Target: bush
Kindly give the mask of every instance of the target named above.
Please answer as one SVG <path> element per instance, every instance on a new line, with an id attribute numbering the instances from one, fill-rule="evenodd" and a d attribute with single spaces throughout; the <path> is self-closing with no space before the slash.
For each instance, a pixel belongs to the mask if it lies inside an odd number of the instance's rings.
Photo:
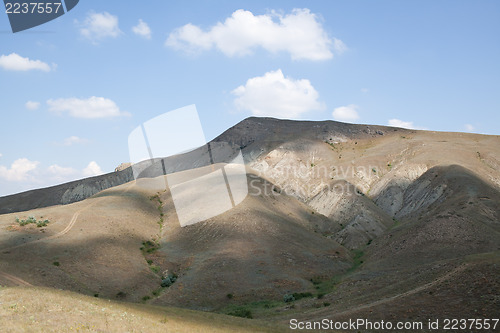
<path id="1" fill-rule="evenodd" d="M 295 299 L 294 295 L 290 294 L 285 294 L 283 298 L 284 302 L 286 303 L 290 302 L 295 301 Z"/>
<path id="2" fill-rule="evenodd" d="M 232 299 L 233 298 L 233 294 L 229 293 L 225 296 L 229 299 Z"/>
<path id="3" fill-rule="evenodd" d="M 56 266 L 60 266 L 60 263 L 57 261 L 56 261 L 52 263 L 54 264 L 52 265 Z"/>
<path id="4" fill-rule="evenodd" d="M 292 296 L 293 296 L 295 300 L 300 300 L 298 299 L 309 297 L 313 297 L 313 294 L 311 292 L 307 292 L 305 293 L 293 293 Z"/>
<path id="5" fill-rule="evenodd" d="M 161 287 L 168 287 L 172 285 L 177 279 L 177 275 L 175 274 L 169 274 L 168 276 L 163 279 L 162 280 Z"/>
<path id="6" fill-rule="evenodd" d="M 48 219 L 42 220 L 38 220 L 38 222 L 34 216 L 31 216 L 24 220 L 20 220 L 17 216 L 15 220 L 20 226 L 24 226 L 30 224 L 34 224 L 38 227 L 45 227 L 50 222 Z"/>
<path id="7" fill-rule="evenodd" d="M 253 318 L 252 314 L 250 310 L 244 307 L 239 307 L 233 311 L 228 313 L 228 315 L 235 316 L 239 317 L 252 319 Z"/>
<path id="8" fill-rule="evenodd" d="M 126 297 L 126 293 L 122 291 L 121 291 L 116 294 L 116 298 L 118 298 L 122 299 Z"/>

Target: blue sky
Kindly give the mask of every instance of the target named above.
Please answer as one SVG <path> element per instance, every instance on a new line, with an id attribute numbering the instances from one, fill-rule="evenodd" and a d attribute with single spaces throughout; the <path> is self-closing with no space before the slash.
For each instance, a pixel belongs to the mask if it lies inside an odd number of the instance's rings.
<path id="1" fill-rule="evenodd" d="M 0 13 L 0 196 L 114 170 L 118 164 L 129 161 L 127 137 L 134 128 L 155 116 L 191 104 L 196 104 L 206 138 L 210 139 L 245 118 L 254 115 L 296 119 L 331 120 L 384 125 L 396 125 L 440 131 L 466 131 L 498 135 L 500 119 L 500 1 L 193 1 L 189 2 L 154 1 L 108 1 L 86 0 L 58 19 L 24 32 L 12 34 L 6 14 Z"/>

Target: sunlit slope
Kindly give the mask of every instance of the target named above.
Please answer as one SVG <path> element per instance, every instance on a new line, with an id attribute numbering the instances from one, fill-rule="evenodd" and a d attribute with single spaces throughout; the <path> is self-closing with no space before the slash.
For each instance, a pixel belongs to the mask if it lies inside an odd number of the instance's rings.
<path id="1" fill-rule="evenodd" d="M 286 330 L 276 324 L 210 313 L 167 307 L 157 307 L 149 305 L 128 303 L 105 300 L 72 292 L 46 288 L 0 288 L 0 325 L 3 332 L 67 332 L 71 331 L 92 332 L 197 332 L 201 333 L 210 332 L 216 333 L 223 332 L 285 332 Z"/>

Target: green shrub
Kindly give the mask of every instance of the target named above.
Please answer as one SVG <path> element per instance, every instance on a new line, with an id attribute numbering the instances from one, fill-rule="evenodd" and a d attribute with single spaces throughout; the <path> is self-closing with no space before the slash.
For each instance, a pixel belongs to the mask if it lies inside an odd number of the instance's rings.
<path id="1" fill-rule="evenodd" d="M 177 275 L 175 274 L 169 274 L 168 276 L 162 279 L 161 287 L 168 287 L 172 285 L 177 279 Z"/>
<path id="2" fill-rule="evenodd" d="M 20 226 L 24 226 L 30 224 L 34 224 L 38 227 L 42 227 L 47 226 L 47 225 L 50 221 L 48 219 L 42 220 L 37 221 L 35 217 L 33 216 L 31 216 L 24 220 L 20 220 L 17 216 L 15 220 Z"/>
<path id="3" fill-rule="evenodd" d="M 232 299 L 233 298 L 233 294 L 229 293 L 225 296 L 229 299 Z"/>
<path id="4" fill-rule="evenodd" d="M 290 302 L 295 301 L 295 299 L 294 295 L 290 294 L 285 294 L 283 298 L 284 302 L 286 303 Z"/>
<path id="5" fill-rule="evenodd" d="M 57 261 L 56 261 L 52 263 L 54 264 L 52 265 L 56 266 L 60 266 L 60 263 Z"/>
<path id="6" fill-rule="evenodd" d="M 295 300 L 300 300 L 298 299 L 309 297 L 313 297 L 313 294 L 310 292 L 307 292 L 303 293 L 294 293 L 292 294 Z"/>
<path id="7" fill-rule="evenodd" d="M 252 319 L 253 318 L 252 314 L 250 310 L 244 307 L 240 307 L 228 313 L 228 315 L 235 316 L 239 317 Z"/>

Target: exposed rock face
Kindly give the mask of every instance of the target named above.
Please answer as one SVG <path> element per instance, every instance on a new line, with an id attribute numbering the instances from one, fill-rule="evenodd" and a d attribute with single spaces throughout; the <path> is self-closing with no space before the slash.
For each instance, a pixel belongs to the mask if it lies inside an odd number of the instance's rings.
<path id="1" fill-rule="evenodd" d="M 345 181 L 335 181 L 307 202 L 308 205 L 320 213 L 341 224 L 342 229 L 333 234 L 333 238 L 339 243 L 350 249 L 360 248 L 366 244 L 371 240 L 376 238 L 389 228 L 393 223 L 392 219 L 351 184 Z"/>
<path id="2" fill-rule="evenodd" d="M 3 214 L 28 210 L 56 205 L 67 204 L 83 200 L 105 189 L 126 183 L 134 179 L 131 167 L 120 171 L 84 179 L 50 187 L 28 191 L 8 196 L 0 197 L 0 214 Z"/>
<path id="3" fill-rule="evenodd" d="M 131 166 L 131 163 L 129 162 L 125 163 L 121 163 L 118 167 L 116 167 L 114 171 L 116 172 L 124 170 Z"/>

